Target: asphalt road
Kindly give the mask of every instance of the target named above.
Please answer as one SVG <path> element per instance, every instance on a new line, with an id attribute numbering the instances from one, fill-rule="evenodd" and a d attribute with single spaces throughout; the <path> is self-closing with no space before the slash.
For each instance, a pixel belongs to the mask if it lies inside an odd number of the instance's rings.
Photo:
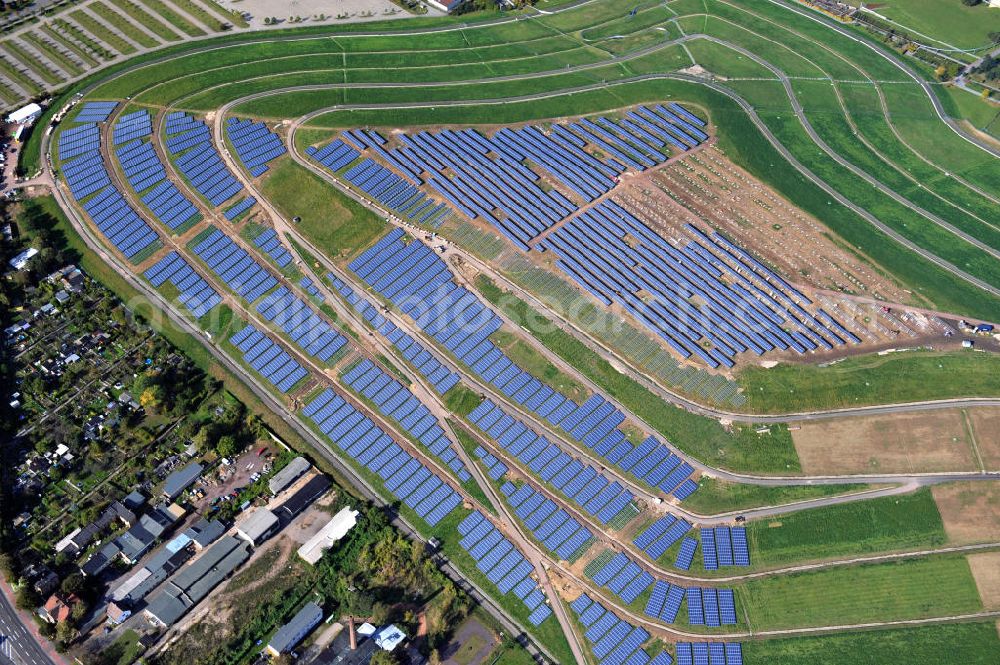
<path id="1" fill-rule="evenodd" d="M 39 643 L 22 622 L 20 614 L 12 604 L 5 590 L 0 595 L 0 635 L 3 640 L 0 644 L 0 665 L 12 662 L 18 665 L 62 665 L 54 660 Z"/>

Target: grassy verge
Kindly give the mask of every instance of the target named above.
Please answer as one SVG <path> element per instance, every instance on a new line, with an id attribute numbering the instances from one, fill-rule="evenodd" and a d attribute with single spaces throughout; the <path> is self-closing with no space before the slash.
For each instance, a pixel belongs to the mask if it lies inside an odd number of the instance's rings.
<path id="1" fill-rule="evenodd" d="M 586 399 L 588 391 L 580 382 L 562 372 L 539 352 L 512 333 L 501 331 L 492 335 L 492 340 L 515 362 L 531 374 L 569 398 L 581 403 Z"/>
<path id="2" fill-rule="evenodd" d="M 862 555 L 944 545 L 946 537 L 941 518 L 930 490 L 924 489 L 912 494 L 886 497 L 807 510 L 749 523 L 748 528 L 753 565 L 760 567 L 772 567 L 796 562 Z"/>
<path id="3" fill-rule="evenodd" d="M 159 0 L 141 0 L 142 4 L 147 5 L 150 10 L 164 19 L 174 27 L 180 30 L 190 36 L 200 36 L 206 34 L 203 30 L 193 24 Z"/>
<path id="4" fill-rule="evenodd" d="M 700 488 L 684 502 L 684 508 L 706 515 L 782 504 L 861 491 L 871 486 L 861 484 L 837 485 L 811 485 L 771 487 L 728 482 L 712 478 L 703 477 L 699 482 Z"/>
<path id="5" fill-rule="evenodd" d="M 111 26 L 124 34 L 132 41 L 143 47 L 149 48 L 157 46 L 158 42 L 147 33 L 136 27 L 130 22 L 102 2 L 95 2 L 90 5 L 90 9 L 96 13 L 99 17 Z"/>
<path id="6" fill-rule="evenodd" d="M 144 26 L 162 40 L 166 42 L 175 41 L 179 39 L 178 35 L 168 28 L 149 13 L 146 9 L 139 7 L 136 3 L 131 0 L 111 0 L 109 1 L 133 19 Z"/>
<path id="7" fill-rule="evenodd" d="M 456 384 L 443 396 L 445 404 L 450 411 L 463 418 L 469 415 L 482 401 L 479 395 L 462 384 Z"/>
<path id="8" fill-rule="evenodd" d="M 748 405 L 756 412 L 784 412 L 964 397 L 1000 397 L 1000 355 L 966 350 L 947 352 L 920 351 L 850 358 L 826 367 L 781 364 L 769 369 L 750 366 L 741 371 L 738 378 L 748 397 Z"/>
<path id="9" fill-rule="evenodd" d="M 262 184 L 262 193 L 290 220 L 299 216 L 299 229 L 329 257 L 345 259 L 353 255 L 385 231 L 386 224 L 372 212 L 343 195 L 316 175 L 289 159 L 280 162 L 269 171 Z"/>
<path id="10" fill-rule="evenodd" d="M 928 558 L 862 566 L 840 567 L 821 571 L 766 578 L 749 582 L 738 588 L 739 602 L 749 617 L 751 626 L 758 631 L 817 626 L 848 625 L 880 621 L 901 620 L 960 615 L 981 611 L 982 604 L 966 558 L 953 556 Z"/>
<path id="11" fill-rule="evenodd" d="M 502 291 L 487 277 L 480 275 L 475 284 L 481 294 L 514 321 L 533 322 L 528 332 L 544 345 L 593 381 L 601 388 L 651 425 L 672 444 L 709 465 L 742 471 L 784 473 L 800 471 L 799 463 L 788 430 L 783 426 L 773 428 L 770 434 L 759 435 L 749 428 L 738 427 L 728 430 L 715 421 L 666 404 L 658 397 L 640 384 L 616 370 L 609 362 L 571 335 L 560 329 L 513 295 Z"/>
<path id="12" fill-rule="evenodd" d="M 131 44 L 107 28 L 82 10 L 77 10 L 70 13 L 70 17 L 75 21 L 80 24 L 83 28 L 120 53 L 127 55 L 135 52 L 136 48 Z"/>

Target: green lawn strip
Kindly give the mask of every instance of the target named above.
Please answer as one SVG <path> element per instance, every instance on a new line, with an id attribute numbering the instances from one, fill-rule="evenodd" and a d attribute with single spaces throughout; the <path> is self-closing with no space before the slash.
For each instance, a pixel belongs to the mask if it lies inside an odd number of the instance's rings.
<path id="1" fill-rule="evenodd" d="M 932 47 L 947 44 L 955 47 L 969 49 L 982 47 L 989 43 L 988 33 L 992 31 L 1000 31 L 1000 17 L 987 7 L 988 3 L 978 3 L 980 6 L 971 6 L 960 3 L 953 6 L 933 0 L 908 0 L 902 3 L 886 3 L 875 10 L 880 14 L 900 24 L 899 32 L 912 33 L 914 38 L 925 41 L 917 32 L 939 42 L 931 42 Z"/>
<path id="2" fill-rule="evenodd" d="M 470 554 L 460 546 L 457 525 L 470 513 L 465 508 L 458 508 L 432 528 L 409 507 L 399 501 L 385 488 L 383 479 L 353 459 L 346 456 L 330 443 L 330 448 L 349 466 L 372 486 L 383 501 L 394 506 L 398 511 L 425 539 L 436 538 L 441 542 L 441 549 L 447 559 L 506 611 L 529 630 L 533 637 L 548 648 L 559 661 L 567 663 L 573 662 L 571 652 L 557 620 L 553 617 L 538 627 L 531 627 L 527 620 L 529 613 L 523 602 L 512 594 L 500 595 L 497 589 L 477 567 Z M 309 428 L 325 441 L 330 441 L 308 418 L 303 418 Z M 558 603 L 558 598 L 550 601 Z"/>
<path id="3" fill-rule="evenodd" d="M 515 362 L 523 369 L 567 397 L 581 403 L 587 398 L 589 391 L 583 384 L 562 372 L 539 352 L 515 335 L 505 331 L 499 331 L 491 336 L 491 340 L 499 347 Z"/>
<path id="4" fill-rule="evenodd" d="M 290 160 L 285 160 L 269 171 L 261 186 L 262 192 L 289 220 L 300 216 L 299 228 L 309 239 L 328 256 L 336 260 L 347 260 L 373 241 L 385 231 L 386 223 L 369 210 L 346 196 L 314 174 Z"/>
<path id="5" fill-rule="evenodd" d="M 839 567 L 826 570 L 752 580 L 736 587 L 739 607 L 749 615 L 750 624 L 755 631 L 941 617 L 981 612 L 982 604 L 968 563 L 964 556 L 937 556 L 925 558 L 867 565 Z"/>
<path id="6" fill-rule="evenodd" d="M 160 16 L 173 26 L 190 36 L 200 36 L 205 35 L 205 31 L 196 26 L 159 0 L 140 0 L 141 4 L 145 5 L 154 13 Z"/>
<path id="7" fill-rule="evenodd" d="M 750 428 L 738 427 L 726 431 L 718 422 L 667 404 L 640 384 L 616 370 L 609 362 L 571 335 L 560 329 L 513 295 L 502 291 L 487 277 L 480 275 L 475 282 L 477 289 L 489 302 L 503 310 L 506 316 L 515 321 L 534 322 L 528 332 L 544 345 L 593 381 L 598 386 L 652 426 L 673 445 L 709 465 L 744 471 L 787 473 L 798 472 L 800 468 L 791 438 L 785 426 L 773 426 L 770 434 L 759 435 Z"/>
<path id="8" fill-rule="evenodd" d="M 172 4 L 176 5 L 188 15 L 196 19 L 209 28 L 217 32 L 223 30 L 223 21 L 212 15 L 201 5 L 196 3 L 191 0 L 171 0 Z"/>
<path id="9" fill-rule="evenodd" d="M 699 489 L 686 500 L 683 505 L 687 509 L 703 515 L 710 515 L 760 507 L 781 505 L 811 499 L 863 491 L 872 487 L 864 484 L 829 485 L 765 486 L 730 482 L 703 476 L 699 482 Z"/>
<path id="10" fill-rule="evenodd" d="M 725 45 L 703 39 L 697 39 L 686 43 L 687 48 L 694 58 L 695 62 L 714 74 L 730 77 L 747 77 L 775 79 L 775 74 L 762 65 L 742 54 Z"/>
<path id="11" fill-rule="evenodd" d="M 145 8 L 140 6 L 131 0 L 108 0 L 115 6 L 134 20 L 144 26 L 158 37 L 165 42 L 169 42 L 178 40 L 179 36 L 165 25 L 159 21 Z"/>
<path id="12" fill-rule="evenodd" d="M 65 20 L 56 18 L 52 20 L 53 25 L 59 28 L 68 35 L 84 46 L 90 54 L 96 55 L 99 59 L 108 60 L 115 58 L 118 54 L 111 51 L 78 26 Z M 58 106 L 56 104 L 49 108 L 54 112 Z"/>
<path id="13" fill-rule="evenodd" d="M 23 46 L 12 39 L 3 42 L 4 47 L 29 69 L 35 73 L 42 80 L 49 85 L 57 85 L 63 82 L 62 75 L 52 70 L 34 55 L 25 50 Z"/>
<path id="14" fill-rule="evenodd" d="M 826 367 L 803 364 L 780 364 L 769 369 L 749 365 L 738 373 L 738 381 L 744 387 L 750 409 L 761 413 L 790 412 L 809 409 L 825 409 L 963 397 L 1000 397 L 1000 356 L 971 350 L 951 351 L 913 351 L 848 358 Z"/>
<path id="15" fill-rule="evenodd" d="M 42 53 L 61 68 L 65 72 L 72 77 L 78 76 L 83 73 L 83 69 L 75 62 L 68 57 L 56 47 L 51 38 L 43 39 L 38 33 L 28 31 L 21 34 L 22 38 L 33 45 L 38 51 Z"/>
<path id="16" fill-rule="evenodd" d="M 212 0 L 205 0 L 204 4 L 212 11 L 213 11 L 225 20 L 234 24 L 239 27 L 244 28 L 248 27 L 249 23 L 243 17 L 241 12 L 236 10 L 228 10 Z"/>
<path id="17" fill-rule="evenodd" d="M 120 53 L 127 55 L 135 52 L 136 48 L 131 44 L 117 35 L 114 31 L 109 29 L 82 10 L 76 10 L 69 13 L 69 16 L 88 32 Z"/>
<path id="18" fill-rule="evenodd" d="M 54 30 L 52 26 L 47 24 L 43 24 L 39 26 L 39 31 L 44 34 L 54 42 L 64 47 L 79 57 L 83 62 L 85 66 L 94 67 L 99 66 L 100 62 L 86 49 L 64 35 Z"/>
<path id="19" fill-rule="evenodd" d="M 474 439 L 457 420 L 451 419 L 449 421 L 456 434 L 458 444 L 462 446 L 473 460 L 478 464 L 478 457 L 474 454 L 475 448 L 479 445 Z M 498 515 L 497 509 L 493 502 L 488 498 L 484 490 L 483 490 L 474 479 L 462 484 L 491 514 Z M 485 469 L 481 469 L 485 473 Z"/>
<path id="20" fill-rule="evenodd" d="M 13 64 L 8 57 L 0 57 L 0 73 L 5 75 L 31 95 L 35 95 L 42 92 L 42 87 L 34 80 Z M 2 43 L 9 46 L 9 42 Z"/>
<path id="21" fill-rule="evenodd" d="M 946 544 L 947 539 L 937 507 L 929 488 L 911 494 L 883 497 L 810 509 L 749 522 L 747 526 L 752 563 L 755 567 L 770 568 L 801 562 L 858 556 L 867 556 L 882 553 L 940 547 Z"/>
<path id="22" fill-rule="evenodd" d="M 912 665 L 942 665 L 948 663 L 960 663 L 964 665 L 996 665 L 996 654 L 1000 652 L 1000 639 L 995 621 L 984 622 L 948 624 L 866 631 L 828 635 L 745 641 L 743 645 L 744 662 L 771 665 L 843 665 L 846 659 L 853 665 L 883 665 L 899 662 L 900 654 L 906 654 L 905 661 Z"/>
<path id="23" fill-rule="evenodd" d="M 151 48 L 156 46 L 160 43 L 147 33 L 135 26 L 121 15 L 102 2 L 101 1 L 90 3 L 89 8 L 107 23 L 123 33 L 132 41 L 146 48 Z"/>
<path id="24" fill-rule="evenodd" d="M 453 413 L 463 418 L 467 417 L 483 400 L 479 395 L 464 385 L 460 383 L 448 390 L 443 397 L 446 407 Z"/>

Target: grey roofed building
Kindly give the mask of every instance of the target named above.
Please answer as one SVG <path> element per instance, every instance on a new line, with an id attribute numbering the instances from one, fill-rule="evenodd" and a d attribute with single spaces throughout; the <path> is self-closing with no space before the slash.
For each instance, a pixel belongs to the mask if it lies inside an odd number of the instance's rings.
<path id="1" fill-rule="evenodd" d="M 276 495 L 288 487 L 311 468 L 311 464 L 303 457 L 296 457 L 280 470 L 276 472 L 268 482 L 269 489 L 272 495 Z"/>
<path id="2" fill-rule="evenodd" d="M 105 570 L 119 553 L 120 549 L 117 542 L 113 541 L 106 544 L 98 551 L 92 554 L 80 567 L 81 572 L 86 576 L 94 576 L 99 574 Z"/>
<path id="3" fill-rule="evenodd" d="M 159 594 L 151 600 L 145 611 L 147 616 L 154 622 L 164 626 L 170 626 L 201 600 L 239 566 L 249 558 L 249 549 L 247 544 L 232 536 L 224 536 L 193 562 L 182 568 L 168 580 Z"/>
<path id="4" fill-rule="evenodd" d="M 225 531 L 225 526 L 220 522 L 216 520 L 209 521 L 209 520 L 202 518 L 183 532 L 195 545 L 197 549 L 202 549 L 206 547 L 222 536 Z"/>
<path id="5" fill-rule="evenodd" d="M 268 643 L 267 648 L 272 654 L 276 656 L 291 650 L 311 631 L 323 620 L 323 611 L 315 602 L 309 602 L 287 623 L 279 629 Z"/>
<path id="6" fill-rule="evenodd" d="M 156 536 L 149 533 L 142 525 L 136 525 L 116 538 L 114 542 L 118 545 L 121 555 L 126 562 L 131 563 L 136 563 L 149 549 L 156 540 Z"/>
<path id="7" fill-rule="evenodd" d="M 146 498 L 140 491 L 135 490 L 121 500 L 124 506 L 133 511 L 139 510 L 146 502 Z"/>
<path id="8" fill-rule="evenodd" d="M 318 473 L 273 511 L 286 523 L 295 517 L 305 508 L 328 490 L 333 483 L 325 476 Z"/>
<path id="9" fill-rule="evenodd" d="M 204 471 L 204 466 L 196 462 L 192 462 L 184 467 L 170 474 L 165 481 L 162 492 L 167 499 L 172 500 L 178 496 L 193 483 Z"/>
<path id="10" fill-rule="evenodd" d="M 179 520 L 179 516 L 170 510 L 166 504 L 159 504 L 152 509 L 140 518 L 139 523 L 149 532 L 158 538 Z"/>
<path id="11" fill-rule="evenodd" d="M 264 508 L 257 508 L 237 525 L 237 534 L 251 544 L 256 546 L 274 534 L 280 527 L 279 519 L 274 513 Z"/>

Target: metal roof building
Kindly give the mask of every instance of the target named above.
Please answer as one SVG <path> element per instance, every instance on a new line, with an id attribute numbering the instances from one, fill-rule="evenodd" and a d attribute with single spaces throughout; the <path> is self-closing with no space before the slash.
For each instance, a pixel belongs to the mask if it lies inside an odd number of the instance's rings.
<path id="1" fill-rule="evenodd" d="M 274 513 L 264 508 L 258 508 L 245 518 L 237 527 L 237 534 L 252 545 L 256 546 L 274 534 L 280 527 L 279 519 Z"/>
<path id="2" fill-rule="evenodd" d="M 274 510 L 275 514 L 287 523 L 314 501 L 326 492 L 332 485 L 331 481 L 324 475 L 315 475 L 299 489 Z"/>
<path id="3" fill-rule="evenodd" d="M 286 624 L 278 630 L 267 645 L 267 649 L 272 655 L 277 656 L 292 649 L 312 630 L 323 620 L 323 611 L 315 602 L 309 602 Z"/>
<path id="4" fill-rule="evenodd" d="M 315 565 L 322 556 L 324 551 L 331 548 L 335 542 L 344 537 L 357 522 L 358 511 L 353 510 L 349 507 L 345 507 L 340 511 L 318 532 L 299 548 L 298 555 L 308 563 Z"/>
<path id="5" fill-rule="evenodd" d="M 166 479 L 162 492 L 164 496 L 170 500 L 174 499 L 178 496 L 193 483 L 200 476 L 204 469 L 203 465 L 196 462 L 192 462 L 184 467 L 170 474 Z"/>
<path id="6" fill-rule="evenodd" d="M 311 468 L 311 464 L 303 457 L 296 457 L 280 470 L 276 472 L 268 482 L 269 489 L 272 495 L 276 495 L 288 487 Z"/>

